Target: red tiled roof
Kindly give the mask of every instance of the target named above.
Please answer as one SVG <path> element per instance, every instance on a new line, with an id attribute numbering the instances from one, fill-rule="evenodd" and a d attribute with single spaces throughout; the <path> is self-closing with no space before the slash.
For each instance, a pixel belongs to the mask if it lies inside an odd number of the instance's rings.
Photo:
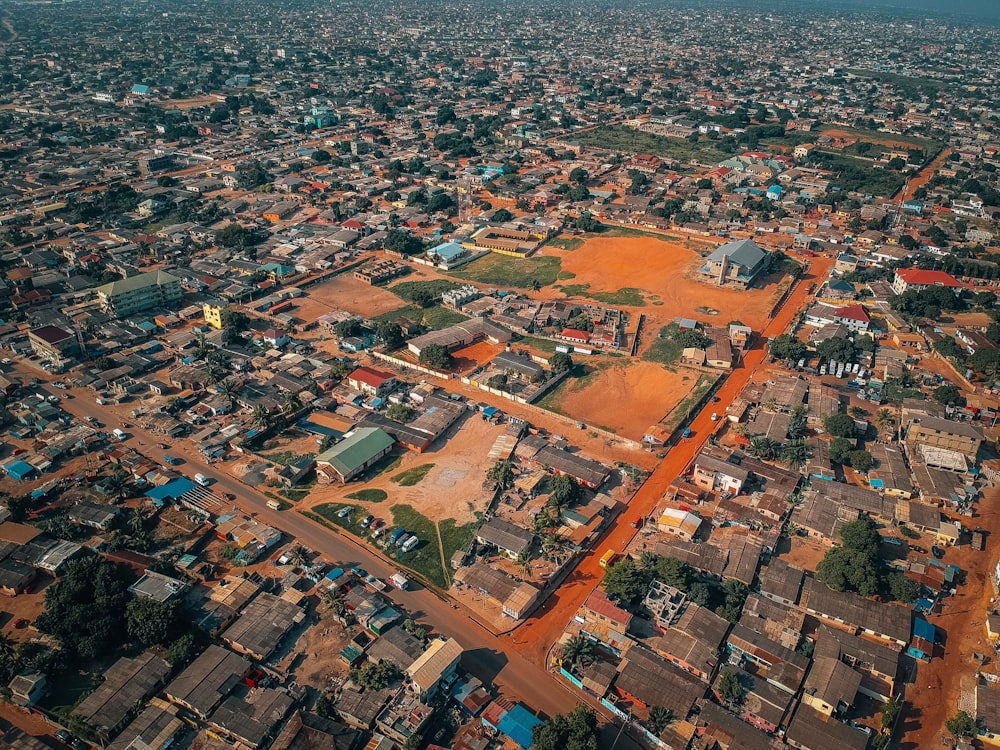
<path id="1" fill-rule="evenodd" d="M 603 590 L 599 589 L 595 589 L 589 596 L 585 602 L 585 606 L 597 613 L 624 625 L 628 624 L 631 618 L 631 614 L 618 606 L 607 597 Z"/>
<path id="2" fill-rule="evenodd" d="M 850 305 L 836 310 L 835 315 L 836 317 L 850 320 L 855 320 L 865 322 L 870 322 L 870 319 L 862 305 Z"/>
<path id="3" fill-rule="evenodd" d="M 567 327 L 562 330 L 561 335 L 562 337 L 586 341 L 590 341 L 590 334 L 584 331 Z"/>
<path id="4" fill-rule="evenodd" d="M 961 287 L 961 284 L 952 276 L 945 272 L 941 271 L 918 269 L 901 269 L 896 271 L 897 275 L 908 285 L 938 285 L 950 287 Z"/>
<path id="5" fill-rule="evenodd" d="M 394 377 L 392 374 L 367 367 L 358 367 L 348 376 L 349 380 L 354 380 L 374 388 L 378 387 L 388 380 Z"/>

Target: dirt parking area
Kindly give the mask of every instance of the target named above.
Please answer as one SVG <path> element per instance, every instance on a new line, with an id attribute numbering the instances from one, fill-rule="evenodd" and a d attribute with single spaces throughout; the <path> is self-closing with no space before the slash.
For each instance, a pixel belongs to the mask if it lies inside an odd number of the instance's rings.
<path id="1" fill-rule="evenodd" d="M 481 488 L 489 463 L 488 454 L 496 438 L 504 432 L 505 427 L 495 425 L 470 414 L 465 420 L 449 430 L 447 442 L 442 437 L 423 454 L 405 453 L 398 464 L 366 483 L 352 482 L 345 485 L 318 485 L 311 491 L 307 501 L 310 507 L 324 503 L 348 502 L 362 507 L 378 517 L 391 522 L 390 507 L 406 503 L 431 520 L 454 519 L 459 526 L 476 520 L 475 513 L 485 511 L 491 495 Z M 405 487 L 391 479 L 412 469 L 431 464 L 425 476 L 412 486 Z M 363 489 L 382 489 L 388 496 L 386 500 L 376 503 L 359 501 L 345 496 Z"/>
<path id="2" fill-rule="evenodd" d="M 468 373 L 489 362 L 504 350 L 504 346 L 492 344 L 488 342 L 480 342 L 453 352 L 454 364 L 452 371 L 464 374 Z"/>
<path id="3" fill-rule="evenodd" d="M 612 364 L 579 379 L 567 381 L 548 402 L 551 409 L 580 420 L 586 424 L 601 427 L 633 440 L 641 440 L 647 428 L 661 420 L 669 411 L 691 391 L 698 379 L 695 373 L 682 370 L 672 372 L 657 363 L 627 360 L 611 360 Z"/>
<path id="4" fill-rule="evenodd" d="M 721 289 L 698 281 L 693 277 L 701 257 L 698 253 L 679 244 L 652 237 L 595 237 L 588 239 L 579 249 L 572 251 L 548 251 L 560 255 L 563 272 L 575 274 L 569 283 L 589 285 L 589 292 L 616 293 L 625 288 L 640 288 L 648 304 L 639 310 L 665 324 L 679 315 L 719 325 L 738 319 L 757 330 L 763 327 L 774 301 L 775 286 L 749 290 Z"/>
<path id="5" fill-rule="evenodd" d="M 352 271 L 347 271 L 329 280 L 308 288 L 307 294 L 293 301 L 297 307 L 294 313 L 298 318 L 310 322 L 333 310 L 342 309 L 365 318 L 377 316 L 404 307 L 407 303 L 384 288 L 370 285 L 354 277 Z"/>

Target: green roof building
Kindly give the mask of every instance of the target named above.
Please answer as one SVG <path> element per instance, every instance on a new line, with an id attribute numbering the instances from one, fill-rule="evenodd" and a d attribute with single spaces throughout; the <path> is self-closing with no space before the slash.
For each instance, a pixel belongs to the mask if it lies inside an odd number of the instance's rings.
<path id="1" fill-rule="evenodd" d="M 346 482 L 356 476 L 390 452 L 395 442 L 394 438 L 377 428 L 366 427 L 356 429 L 343 440 L 315 458 L 318 481 L 322 483 Z"/>
<path id="2" fill-rule="evenodd" d="M 153 271 L 108 283 L 96 288 L 99 301 L 103 310 L 119 317 L 123 317 L 154 308 L 175 309 L 183 299 L 183 291 L 178 278 L 164 271 Z"/>

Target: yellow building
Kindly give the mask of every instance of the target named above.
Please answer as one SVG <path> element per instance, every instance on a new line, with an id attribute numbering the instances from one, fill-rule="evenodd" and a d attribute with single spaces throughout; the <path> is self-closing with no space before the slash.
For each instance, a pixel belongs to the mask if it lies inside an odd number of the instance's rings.
<path id="1" fill-rule="evenodd" d="M 206 323 L 216 329 L 220 330 L 224 327 L 229 311 L 229 307 L 225 305 L 215 305 L 207 303 L 203 305 L 203 315 Z"/>

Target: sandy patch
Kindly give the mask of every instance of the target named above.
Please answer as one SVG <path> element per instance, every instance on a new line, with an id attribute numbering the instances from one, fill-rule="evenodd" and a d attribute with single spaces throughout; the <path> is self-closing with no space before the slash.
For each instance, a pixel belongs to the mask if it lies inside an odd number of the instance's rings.
<path id="1" fill-rule="evenodd" d="M 561 411 L 588 424 L 613 430 L 618 434 L 634 440 L 641 440 L 647 428 L 661 420 L 673 406 L 683 399 L 697 382 L 697 373 L 681 370 L 673 373 L 656 363 L 637 361 L 617 363 L 588 377 L 582 387 L 571 381 L 557 399 L 555 406 Z"/>
<path id="2" fill-rule="evenodd" d="M 481 486 L 490 463 L 487 457 L 495 439 L 504 432 L 504 427 L 491 424 L 471 414 L 458 428 L 452 427 L 446 442 L 442 437 L 424 454 L 405 453 L 398 467 L 384 472 L 368 483 L 351 482 L 347 485 L 317 485 L 310 493 L 306 501 L 310 506 L 332 502 L 345 502 L 364 507 L 375 516 L 391 523 L 392 517 L 390 509 L 393 505 L 408 504 L 432 520 L 454 519 L 460 525 L 475 521 L 475 512 L 485 510 L 489 502 L 489 495 Z M 403 487 L 391 481 L 391 477 L 408 469 L 425 464 L 434 466 L 419 483 L 411 487 Z M 345 500 L 343 496 L 364 488 L 380 488 L 389 495 L 382 503 L 365 504 L 355 500 Z"/>
<path id="3" fill-rule="evenodd" d="M 401 308 L 408 304 L 392 293 L 380 287 L 370 285 L 354 277 L 351 272 L 345 272 L 328 281 L 323 282 L 309 288 L 306 295 L 295 300 L 297 307 L 293 314 L 304 320 L 311 321 L 335 309 L 341 309 L 363 317 L 372 317 Z"/>
<path id="4" fill-rule="evenodd" d="M 504 350 L 504 346 L 492 344 L 488 342 L 480 342 L 453 352 L 455 365 L 452 369 L 456 372 L 470 372 L 495 358 L 500 353 Z"/>
<path id="5" fill-rule="evenodd" d="M 590 239 L 578 250 L 560 252 L 563 271 L 575 274 L 568 283 L 589 285 L 589 292 L 615 292 L 624 288 L 642 289 L 648 305 L 640 309 L 646 315 L 666 322 L 677 316 L 691 317 L 718 325 L 737 318 L 757 329 L 761 328 L 773 303 L 775 287 L 745 291 L 719 288 L 697 281 L 693 277 L 701 256 L 682 245 L 651 237 L 597 237 Z M 719 311 L 715 316 L 696 311 L 698 307 Z"/>

